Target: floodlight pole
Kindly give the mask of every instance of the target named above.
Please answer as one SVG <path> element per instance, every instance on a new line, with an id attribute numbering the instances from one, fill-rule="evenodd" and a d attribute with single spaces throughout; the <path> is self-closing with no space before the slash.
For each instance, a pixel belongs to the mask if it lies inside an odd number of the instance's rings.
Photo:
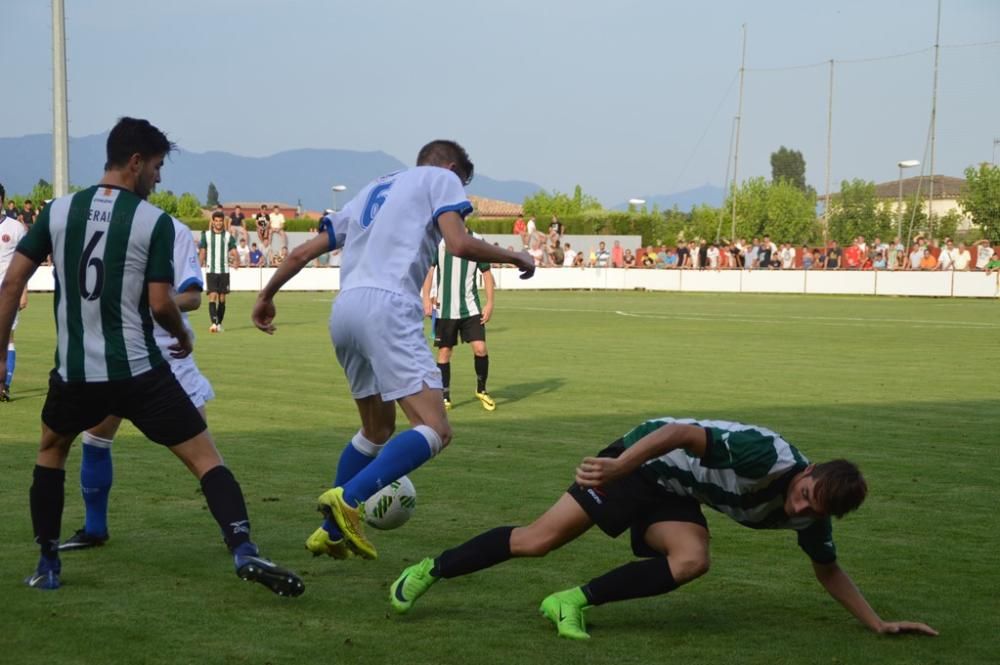
<path id="1" fill-rule="evenodd" d="M 736 185 L 738 177 L 738 163 L 740 132 L 741 126 L 745 69 L 745 61 L 747 37 L 747 27 L 745 22 L 742 26 L 743 34 L 741 64 L 739 72 L 739 88 L 738 109 L 735 121 L 735 130 L 733 172 L 732 203 L 732 235 L 734 239 L 736 235 Z"/>
<path id="2" fill-rule="evenodd" d="M 825 199 L 823 224 L 824 244 L 825 246 L 829 225 L 830 201 L 830 187 L 832 152 L 832 118 L 834 82 L 834 61 L 832 58 L 829 62 L 830 69 L 829 74 L 828 114 L 827 150 L 826 161 L 825 188 Z"/>
<path id="3" fill-rule="evenodd" d="M 52 24 L 53 92 L 53 197 L 65 196 L 69 191 L 68 162 L 67 80 L 66 73 L 65 36 L 64 0 L 52 0 Z"/>
<path id="4" fill-rule="evenodd" d="M 930 145 L 930 181 L 928 199 L 928 232 L 931 240 L 934 236 L 933 204 L 935 172 L 934 173 L 935 155 L 936 114 L 937 98 L 939 54 L 940 50 L 941 4 L 941 0 L 938 0 L 937 11 L 937 22 L 935 42 L 935 50 L 933 84 L 931 118 Z"/>

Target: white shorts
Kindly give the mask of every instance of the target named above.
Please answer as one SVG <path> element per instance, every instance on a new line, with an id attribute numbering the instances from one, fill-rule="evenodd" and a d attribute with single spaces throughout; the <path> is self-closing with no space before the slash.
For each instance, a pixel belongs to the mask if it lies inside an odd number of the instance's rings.
<path id="1" fill-rule="evenodd" d="M 339 294 L 334 303 L 329 327 L 337 358 L 345 372 L 352 395 L 356 399 L 378 394 L 386 402 L 419 393 L 425 385 L 433 389 L 442 389 L 441 375 L 424 334 L 422 303 L 417 299 L 374 288 L 355 288 Z"/>
<path id="2" fill-rule="evenodd" d="M 180 359 L 173 358 L 168 355 L 169 365 L 175 377 L 196 408 L 202 408 L 206 402 L 213 399 L 215 395 L 210 382 L 200 372 L 192 356 Z"/>

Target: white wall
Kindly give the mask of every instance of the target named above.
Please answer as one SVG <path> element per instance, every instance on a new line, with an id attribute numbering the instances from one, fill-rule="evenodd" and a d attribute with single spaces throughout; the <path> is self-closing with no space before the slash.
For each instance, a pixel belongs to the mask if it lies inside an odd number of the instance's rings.
<path id="1" fill-rule="evenodd" d="M 631 269 L 563 268 L 538 269 L 532 279 L 522 281 L 516 268 L 493 269 L 498 288 L 509 290 L 625 290 L 642 289 L 659 291 L 833 294 L 1000 298 L 1000 275 L 980 272 L 802 271 L 699 271 Z M 336 268 L 305 268 L 283 288 L 289 291 L 336 291 L 340 285 L 340 271 Z M 245 268 L 230 272 L 232 291 L 257 291 L 274 275 L 275 268 Z M 31 291 L 54 291 L 54 283 L 51 267 L 41 266 L 28 284 Z"/>

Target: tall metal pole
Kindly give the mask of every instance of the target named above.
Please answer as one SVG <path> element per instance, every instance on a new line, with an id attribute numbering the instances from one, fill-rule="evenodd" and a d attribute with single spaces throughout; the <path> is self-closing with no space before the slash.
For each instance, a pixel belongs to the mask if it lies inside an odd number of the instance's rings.
<path id="1" fill-rule="evenodd" d="M 742 24 L 743 35 L 741 64 L 739 72 L 739 90 L 738 109 L 736 117 L 734 149 L 733 170 L 732 203 L 732 235 L 735 239 L 736 231 L 736 185 L 738 178 L 738 163 L 740 132 L 741 128 L 743 97 L 747 35 L 746 23 Z"/>
<path id="2" fill-rule="evenodd" d="M 66 195 L 69 190 L 68 163 L 68 129 L 65 39 L 64 0 L 52 0 L 52 33 L 53 43 L 52 47 L 53 67 L 53 193 L 55 197 Z"/>
<path id="3" fill-rule="evenodd" d="M 993 155 L 992 164 L 997 167 L 997 147 L 1000 146 L 1000 138 L 995 138 L 993 141 Z"/>
<path id="4" fill-rule="evenodd" d="M 899 192 L 897 208 L 897 236 L 902 240 L 902 234 L 901 229 L 903 214 L 903 185 L 902 181 L 903 173 L 903 167 L 899 166 Z"/>
<path id="5" fill-rule="evenodd" d="M 829 225 L 830 201 L 830 188 L 831 172 L 832 150 L 832 131 L 834 76 L 834 61 L 832 58 L 829 62 L 830 67 L 829 74 L 828 113 L 827 152 L 826 161 L 825 190 L 825 199 L 823 225 L 824 245 L 828 231 Z"/>
<path id="6" fill-rule="evenodd" d="M 730 186 L 730 182 L 729 175 L 732 162 L 730 158 L 733 150 L 733 144 L 735 133 L 735 116 L 732 123 L 729 147 L 727 154 L 727 167 L 724 181 L 727 186 Z M 720 206 L 719 217 L 717 228 L 716 242 L 719 242 L 721 235 L 721 226 L 724 220 L 724 206 Z M 730 243 L 736 243 L 735 232 L 735 225 L 733 231 L 730 237 Z"/>
<path id="7" fill-rule="evenodd" d="M 928 229 L 930 238 L 934 238 L 933 203 L 935 170 L 934 172 L 935 152 L 936 110 L 938 79 L 939 53 L 941 14 L 941 0 L 938 0 L 937 13 L 937 22 L 935 42 L 935 49 L 932 102 L 930 142 L 930 181 L 928 199 Z"/>

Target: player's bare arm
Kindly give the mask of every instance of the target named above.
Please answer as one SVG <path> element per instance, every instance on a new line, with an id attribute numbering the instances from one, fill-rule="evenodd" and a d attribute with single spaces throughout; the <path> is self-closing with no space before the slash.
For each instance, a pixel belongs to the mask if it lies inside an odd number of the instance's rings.
<path id="1" fill-rule="evenodd" d="M 433 306 L 434 304 L 430 295 L 433 283 L 435 268 L 432 266 L 429 270 L 427 275 L 421 288 L 421 298 L 423 305 L 424 317 L 430 317 L 433 311 Z"/>
<path id="2" fill-rule="evenodd" d="M 171 346 L 171 355 L 176 358 L 183 358 L 189 356 L 193 349 L 192 342 L 183 324 L 180 309 L 174 299 L 172 284 L 165 282 L 150 282 L 147 288 L 150 310 L 155 320 L 173 337 L 177 340 L 176 344 Z"/>
<path id="3" fill-rule="evenodd" d="M 19 252 L 15 252 L 6 273 L 0 289 L 0 348 L 6 349 L 9 343 L 11 331 L 16 313 L 25 295 L 28 281 L 39 265 Z M 0 354 L 0 376 L 6 376 L 6 354 Z"/>
<path id="4" fill-rule="evenodd" d="M 329 239 L 326 234 L 320 234 L 295 248 L 279 266 L 272 277 L 260 292 L 252 312 L 252 320 L 255 326 L 262 331 L 272 335 L 275 329 L 273 322 L 276 312 L 273 302 L 274 297 L 285 283 L 297 274 L 309 263 L 330 250 Z"/>
<path id="5" fill-rule="evenodd" d="M 481 317 L 481 322 L 484 326 L 491 318 L 494 304 L 495 281 L 491 271 L 487 271 L 483 273 L 483 279 L 486 301 L 483 307 Z"/>
<path id="6" fill-rule="evenodd" d="M 447 250 L 452 255 L 472 261 L 478 261 L 494 263 L 510 263 L 516 266 L 521 272 L 521 279 L 529 279 L 534 273 L 535 268 L 533 258 L 526 252 L 515 252 L 506 250 L 469 235 L 462 218 L 457 212 L 445 212 L 438 219 L 438 225 L 444 239 Z"/>
<path id="7" fill-rule="evenodd" d="M 22 293 L 19 304 L 19 310 L 23 310 L 27 308 L 28 304 L 28 290 L 29 289 L 25 288 Z"/>
<path id="8" fill-rule="evenodd" d="M 647 461 L 676 449 L 684 449 L 698 457 L 703 457 L 707 447 L 705 430 L 698 426 L 675 423 L 670 423 L 648 434 L 627 449 L 618 458 L 586 457 L 576 469 L 576 482 L 583 487 L 597 487 L 629 474 Z"/>
<path id="9" fill-rule="evenodd" d="M 200 308 L 202 299 L 202 292 L 200 288 L 196 286 L 192 286 L 183 293 L 179 293 L 174 296 L 174 300 L 181 312 L 187 312 L 194 311 Z"/>
<path id="10" fill-rule="evenodd" d="M 823 564 L 812 562 L 816 577 L 829 594 L 872 631 L 882 634 L 891 634 L 912 633 L 937 637 L 938 632 L 923 622 L 895 621 L 889 622 L 882 620 L 868 603 L 850 577 L 841 569 L 837 563 Z"/>

